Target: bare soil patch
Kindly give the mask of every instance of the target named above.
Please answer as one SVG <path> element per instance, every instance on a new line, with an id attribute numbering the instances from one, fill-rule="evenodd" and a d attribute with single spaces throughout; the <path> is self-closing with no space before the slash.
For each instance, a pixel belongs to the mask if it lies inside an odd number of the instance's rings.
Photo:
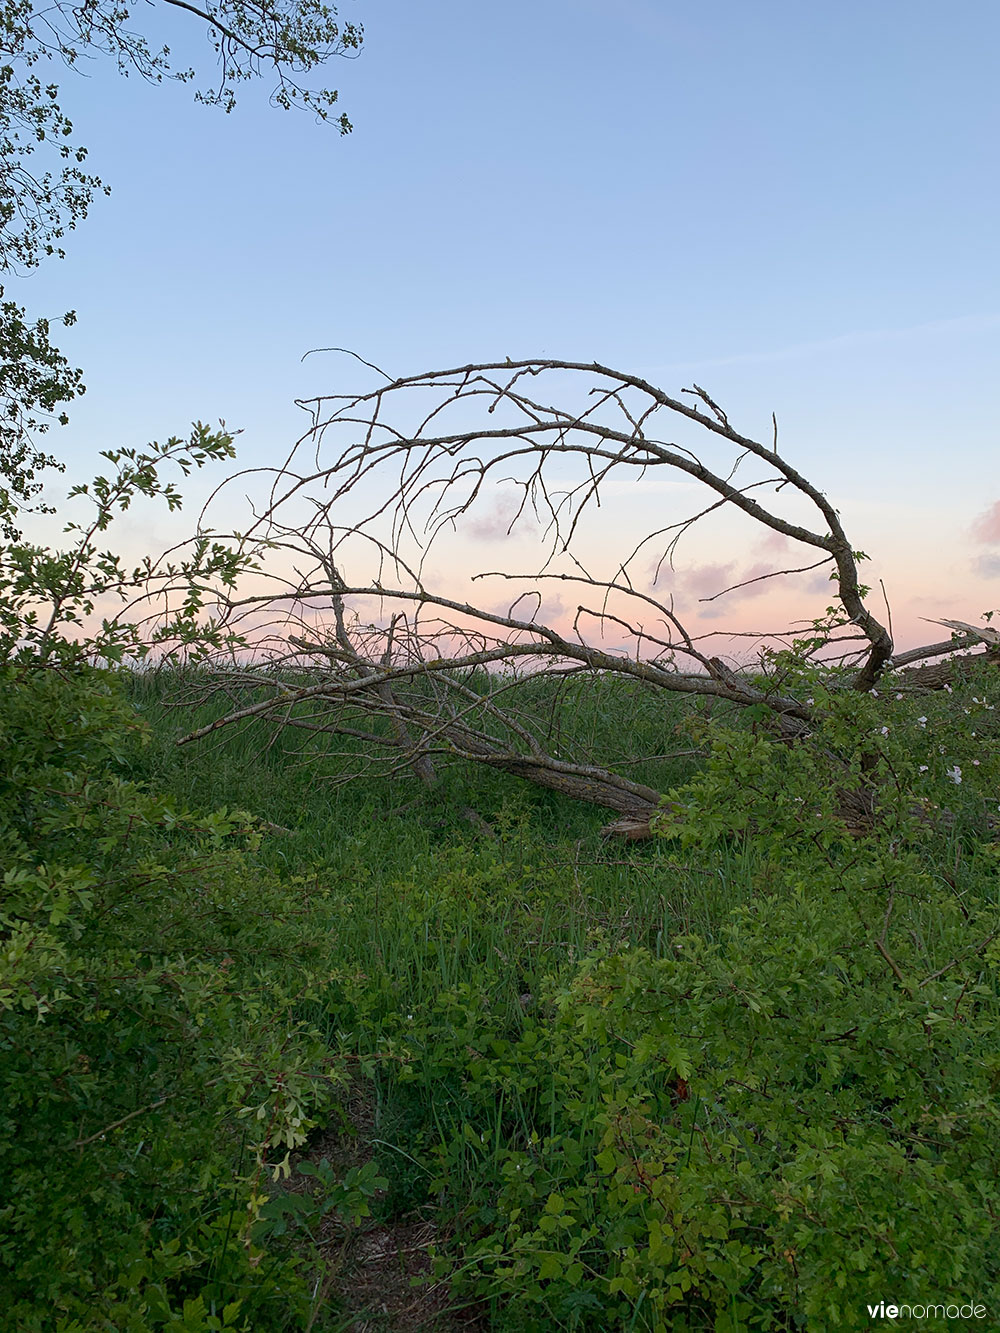
<path id="1" fill-rule="evenodd" d="M 353 1225 L 330 1213 L 322 1221 L 318 1240 L 322 1261 L 315 1274 L 317 1296 L 312 1327 L 323 1327 L 323 1314 L 333 1307 L 336 1333 L 487 1333 L 487 1323 L 480 1309 L 456 1307 L 447 1281 L 433 1281 L 432 1249 L 442 1240 L 436 1224 L 425 1216 L 416 1215 L 385 1221 L 370 1219 Z M 363 1164 L 371 1159 L 370 1141 L 376 1131 L 375 1103 L 370 1089 L 358 1080 L 343 1097 L 341 1105 L 349 1124 L 335 1123 L 313 1137 L 304 1151 L 293 1156 L 293 1162 L 321 1162 L 325 1157 L 338 1173 Z M 314 1178 L 294 1173 L 283 1185 L 288 1191 L 309 1192 L 316 1187 Z"/>

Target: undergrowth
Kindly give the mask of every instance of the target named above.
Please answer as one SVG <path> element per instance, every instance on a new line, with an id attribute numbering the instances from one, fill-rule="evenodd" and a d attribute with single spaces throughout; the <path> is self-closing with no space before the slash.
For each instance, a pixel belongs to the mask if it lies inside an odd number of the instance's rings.
<path id="1" fill-rule="evenodd" d="M 757 719 L 691 722 L 706 762 L 670 793 L 686 814 L 662 825 L 660 841 L 624 853 L 594 836 L 600 815 L 510 788 L 489 774 L 400 817 L 390 812 L 401 796 L 369 787 L 341 790 L 331 809 L 309 771 L 243 736 L 212 770 L 215 799 L 271 791 L 260 813 L 295 829 L 267 840 L 271 857 L 327 887 L 317 908 L 335 966 L 327 988 L 301 1010 L 345 1064 L 370 1081 L 380 1114 L 371 1156 L 392 1186 L 380 1205 L 384 1218 L 420 1211 L 442 1223 L 438 1272 L 453 1279 L 457 1298 L 478 1301 L 494 1328 L 769 1329 L 867 1327 L 867 1303 L 904 1291 L 913 1301 L 996 1300 L 1000 1276 L 994 1221 L 1000 1145 L 993 1093 L 1000 1074 L 997 989 L 996 725 L 988 674 L 957 696 L 875 698 L 831 694 L 823 747 L 779 745 Z M 836 792 L 851 779 L 879 792 L 879 818 L 865 831 L 844 826 Z M 203 779 L 161 747 L 159 781 L 186 786 Z M 473 794 L 495 837 L 461 828 L 457 811 Z M 825 687 L 815 672 L 799 681 L 815 697 Z"/>
<path id="2" fill-rule="evenodd" d="M 814 1330 L 869 1328 L 880 1300 L 1000 1311 L 999 771 L 995 669 L 969 670 L 950 694 L 850 693 L 794 651 L 771 658 L 763 678 L 810 699 L 819 721 L 807 743 L 781 742 L 764 707 L 707 717 L 605 676 L 561 703 L 561 744 L 578 732 L 595 753 L 629 742 L 656 756 L 641 772 L 672 799 L 649 844 L 603 843 L 600 813 L 485 772 L 449 771 L 435 794 L 372 779 L 342 783 L 351 755 L 291 750 L 281 734 L 252 726 L 194 749 L 175 746 L 179 733 L 212 718 L 210 692 L 198 717 L 171 707 L 188 677 L 138 668 L 135 626 L 89 641 L 74 638 L 92 597 L 129 579 L 91 540 L 102 518 L 67 556 L 11 547 L 0 570 L 0 838 L 4 874 L 0 929 L 0 1307 L 9 1326 L 30 1333 L 343 1329 L 366 1312 L 325 1300 L 333 1237 L 418 1218 L 434 1224 L 434 1275 L 483 1329 L 504 1330 Z M 115 454 L 119 480 L 95 489 L 100 516 L 139 491 L 157 494 L 156 467 L 172 449 L 195 462 L 230 446 L 203 431 L 148 458 Z M 192 580 L 235 578 L 235 556 L 205 547 Z M 351 1166 L 313 1159 L 316 1140 L 354 1136 Z M 170 633 L 197 647 L 200 603 L 193 593 Z"/>

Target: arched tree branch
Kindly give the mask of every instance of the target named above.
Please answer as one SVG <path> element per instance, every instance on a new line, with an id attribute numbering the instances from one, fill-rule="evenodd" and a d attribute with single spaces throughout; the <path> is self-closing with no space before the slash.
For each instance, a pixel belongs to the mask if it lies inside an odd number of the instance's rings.
<path id="1" fill-rule="evenodd" d="M 562 680 L 616 677 L 652 694 L 683 694 L 761 710 L 776 734 L 790 741 L 808 736 L 815 723 L 814 707 L 772 673 L 724 660 L 725 632 L 692 624 L 657 586 L 683 539 L 723 513 L 823 555 L 730 579 L 699 602 L 831 565 L 836 597 L 806 631 L 784 630 L 809 656 L 837 658 L 836 679 L 846 688 L 868 691 L 893 664 L 890 633 L 865 604 L 856 551 L 827 495 L 781 454 L 735 429 L 722 409 L 699 385 L 674 398 L 643 378 L 596 363 L 534 359 L 475 363 L 393 380 L 384 374 L 370 390 L 307 400 L 310 427 L 284 464 L 274 469 L 249 534 L 276 553 L 271 571 L 220 608 L 221 620 L 263 626 L 254 660 L 229 664 L 244 702 L 184 739 L 194 741 L 224 727 L 277 716 L 305 732 L 341 736 L 369 766 L 382 752 L 387 773 L 458 759 L 488 765 L 647 822 L 662 797 L 656 789 L 620 772 L 636 761 L 625 735 L 619 756 L 560 752 L 540 704 Z M 596 510 L 623 490 L 640 502 L 656 479 L 667 479 L 671 520 L 629 541 L 629 554 L 617 559 L 593 538 Z M 528 528 L 539 556 L 527 570 L 474 567 L 475 541 L 516 543 Z M 512 578 L 526 587 L 511 605 L 496 604 Z M 591 596 L 564 607 L 558 590 L 588 590 Z M 489 512 L 498 494 L 509 501 L 501 519 Z"/>

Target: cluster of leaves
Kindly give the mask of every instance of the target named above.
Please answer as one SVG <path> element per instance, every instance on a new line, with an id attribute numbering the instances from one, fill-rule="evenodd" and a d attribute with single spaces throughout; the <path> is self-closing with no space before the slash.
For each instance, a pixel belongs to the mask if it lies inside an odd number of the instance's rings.
<path id="1" fill-rule="evenodd" d="M 58 55 L 72 66 L 85 47 L 82 28 L 76 45 L 46 28 L 45 16 L 35 12 L 33 4 L 23 2 L 5 6 L 0 24 L 0 176 L 0 268 L 9 272 L 35 267 L 44 256 L 63 257 L 62 240 L 87 214 L 95 193 L 105 188 L 97 177 L 84 171 L 87 149 L 71 143 L 74 126 L 58 104 L 59 88 L 39 76 L 39 64 Z M 56 171 L 35 169 L 32 160 L 39 147 L 49 147 L 62 164 Z M 49 12 L 59 15 L 60 6 Z"/>
<path id="2" fill-rule="evenodd" d="M 131 627 L 108 619 L 89 633 L 87 619 L 109 595 L 124 596 L 150 570 L 128 571 L 94 539 L 136 496 L 178 497 L 157 471 L 168 458 L 185 470 L 229 453 L 230 440 L 197 427 L 191 441 L 109 455 L 115 474 L 78 489 L 97 503 L 92 523 L 69 526 L 75 542 L 65 554 L 25 546 L 6 549 L 0 574 L 0 864 L 0 1152 L 5 1164 L 0 1194 L 0 1304 L 13 1327 L 31 1330 L 166 1329 L 187 1333 L 301 1326 L 308 1304 L 294 1255 L 264 1255 L 254 1221 L 268 1201 L 268 1180 L 281 1170 L 341 1081 L 327 1045 L 300 1014 L 325 986 L 323 950 L 300 909 L 300 886 L 270 876 L 256 861 L 260 835 L 242 811 L 196 813 L 128 779 L 128 765 L 146 730 L 122 692 L 121 672 L 94 663 L 146 653 Z M 243 568 L 240 552 L 195 542 L 193 555 L 166 576 L 166 587 L 187 589 L 163 632 L 192 640 L 213 630 L 199 615 L 206 588 Z M 360 1207 L 360 1184 L 340 1201 Z"/>
<path id="3" fill-rule="evenodd" d="M 64 425 L 69 420 L 62 406 L 84 391 L 79 370 L 71 368 L 65 357 L 49 341 L 49 320 L 29 321 L 23 308 L 3 298 L 4 292 L 0 286 L 0 345 L 4 352 L 0 369 L 0 534 L 6 541 L 17 541 L 21 534 L 16 522 L 17 511 L 27 508 L 43 487 L 38 474 L 49 468 L 63 469 L 59 463 L 35 443 L 36 437 L 46 432 L 55 421 Z M 65 325 L 75 322 L 72 311 L 62 318 Z M 52 512 L 49 507 L 38 505 L 43 511 Z"/>
<path id="4" fill-rule="evenodd" d="M 114 0 L 86 0 L 81 4 L 54 3 L 38 6 L 34 0 L 14 0 L 0 8 L 0 274 L 17 274 L 34 268 L 46 257 L 63 257 L 65 235 L 85 220 L 96 194 L 110 192 L 97 175 L 86 170 L 87 150 L 76 139 L 73 123 L 62 108 L 59 86 L 46 75 L 53 61 L 72 72 L 97 56 L 110 57 L 123 75 L 134 71 L 149 82 L 195 80 L 196 69 L 176 65 L 170 50 L 135 26 L 133 9 Z M 203 85 L 196 99 L 233 110 L 237 85 L 271 72 L 276 81 L 271 102 L 286 109 L 296 105 L 308 108 L 319 120 L 332 120 L 344 135 L 352 128 L 345 114 L 334 115 L 337 92 L 302 80 L 333 57 L 358 53 L 364 35 L 360 25 L 338 22 L 335 9 L 316 0 L 209 0 L 199 7 L 182 0 L 164 0 L 165 5 L 199 21 L 207 31 L 215 57 L 216 82 Z M 22 306 L 7 298 L 0 288 L 0 534 L 9 541 L 20 538 L 17 516 L 40 491 L 39 473 L 60 466 L 36 441 L 55 421 L 66 425 L 65 405 L 83 392 L 82 376 L 49 341 L 49 319 L 30 320 Z M 61 323 L 71 325 L 76 316 L 70 311 Z M 35 165 L 38 153 L 51 164 Z"/>
<path id="5" fill-rule="evenodd" d="M 408 938 L 427 942 L 421 967 L 440 975 L 438 992 L 391 1012 L 379 1001 L 381 1075 L 400 1089 L 426 1084 L 430 1123 L 407 1143 L 430 1174 L 426 1188 L 453 1200 L 464 1247 L 457 1263 L 443 1255 L 440 1266 L 470 1296 L 490 1303 L 498 1329 L 790 1330 L 867 1327 L 867 1305 L 886 1297 L 931 1302 L 972 1299 L 1000 1309 L 1000 1121 L 995 1094 L 1000 1074 L 1000 958 L 998 717 L 988 668 L 949 696 L 859 695 L 802 662 L 798 681 L 823 719 L 807 744 L 776 740 L 765 717 L 716 722 L 708 730 L 709 759 L 697 777 L 670 797 L 680 812 L 662 826 L 696 871 L 736 870 L 752 891 L 716 932 L 682 934 L 647 947 L 593 935 L 589 957 L 565 962 L 515 1012 L 469 967 L 447 969 L 449 902 L 474 902 L 481 920 L 498 895 L 492 876 L 442 864 L 441 883 Z M 364 982 L 330 1005 L 363 1031 Z M 866 820 L 845 823 L 845 798 L 853 792 Z M 525 889 L 507 872 L 507 899 Z"/>
<path id="6" fill-rule="evenodd" d="M 229 459 L 235 453 L 231 434 L 196 423 L 188 440 L 173 436 L 162 444 L 153 441 L 144 451 L 129 447 L 101 454 L 114 468 L 111 474 L 73 488 L 69 497 L 91 500 L 94 512 L 88 522 L 64 525 L 71 542 L 63 552 L 24 542 L 0 549 L 0 659 L 27 673 L 58 666 L 67 669 L 98 660 L 110 664 L 144 660 L 153 648 L 182 647 L 194 657 L 232 641 L 203 610 L 217 592 L 233 587 L 241 573 L 253 565 L 254 552 L 200 535 L 184 545 L 175 560 L 155 562 L 147 556 L 138 566 L 126 567 L 120 555 L 97 544 L 116 517 L 138 499 L 161 500 L 173 511 L 182 503 L 175 483 L 162 480 L 163 465 L 175 465 L 184 476 L 212 461 Z M 153 594 L 167 612 L 137 619 L 136 603 L 146 603 Z M 107 612 L 96 629 L 92 622 L 101 611 Z"/>
<path id="7" fill-rule="evenodd" d="M 99 178 L 83 170 L 88 151 L 74 141 L 74 126 L 60 105 L 58 85 L 42 76 L 52 61 L 74 70 L 96 55 L 109 57 L 123 74 L 134 72 L 150 82 L 196 80 L 196 69 L 176 64 L 169 49 L 134 25 L 133 8 L 111 0 L 87 0 L 79 6 L 58 2 L 40 7 L 32 0 L 17 0 L 4 6 L 0 22 L 0 271 L 34 267 L 44 256 L 62 255 L 60 240 L 86 216 L 95 193 L 105 188 Z M 316 0 L 258 0 L 254 3 L 211 0 L 201 6 L 165 0 L 165 4 L 196 18 L 206 28 L 216 59 L 216 84 L 207 84 L 196 94 L 199 100 L 233 109 L 236 86 L 270 71 L 277 81 L 271 100 L 282 107 L 305 106 L 323 120 L 331 118 L 338 94 L 333 89 L 308 87 L 300 79 L 335 56 L 358 52 L 363 38 L 361 25 L 338 22 L 335 9 Z M 47 146 L 63 164 L 55 171 L 33 169 L 32 156 Z M 335 119 L 342 133 L 350 132 L 350 122 L 344 114 Z"/>

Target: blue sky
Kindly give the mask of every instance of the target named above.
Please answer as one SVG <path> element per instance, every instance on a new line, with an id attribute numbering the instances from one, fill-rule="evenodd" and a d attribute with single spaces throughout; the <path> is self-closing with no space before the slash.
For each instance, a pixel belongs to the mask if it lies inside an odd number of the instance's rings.
<path id="1" fill-rule="evenodd" d="M 339 8 L 367 29 L 362 57 L 329 68 L 356 130 L 345 139 L 302 114 L 270 109 L 265 88 L 247 88 L 233 115 L 194 105 L 186 87 L 151 88 L 95 62 L 88 77 L 63 76 L 64 102 L 112 194 L 70 240 L 69 257 L 10 287 L 34 311 L 78 310 L 79 324 L 61 342 L 86 373 L 88 394 L 54 444 L 79 475 L 90 474 L 97 449 L 182 431 L 194 417 L 240 426 L 243 463 L 273 462 L 305 424 L 293 398 L 354 386 L 352 367 L 333 357 L 300 358 L 311 347 L 346 345 L 395 374 L 508 355 L 596 359 L 644 374 L 672 393 L 697 379 L 744 431 L 767 437 L 776 411 L 786 454 L 839 503 L 847 526 L 890 584 L 901 621 L 925 614 L 972 618 L 1000 602 L 1000 547 L 972 525 L 1000 499 L 997 439 L 1000 336 L 998 55 L 1000 10 L 994 3 L 848 0 L 836 5 L 654 0 L 516 0 L 503 6 L 361 0 Z M 174 49 L 199 54 L 203 37 L 179 15 L 162 28 Z"/>

